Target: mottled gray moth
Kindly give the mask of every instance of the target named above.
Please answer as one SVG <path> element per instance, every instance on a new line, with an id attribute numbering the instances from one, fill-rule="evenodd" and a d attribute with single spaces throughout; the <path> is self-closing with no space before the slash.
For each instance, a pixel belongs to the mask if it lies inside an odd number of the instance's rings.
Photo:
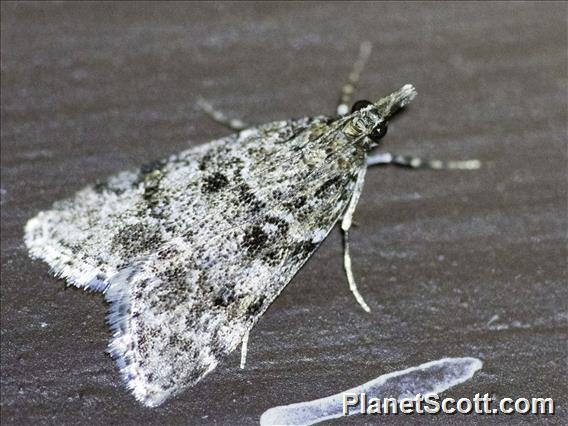
<path id="1" fill-rule="evenodd" d="M 110 304 L 109 320 L 113 332 L 110 349 L 128 386 L 138 400 L 148 406 L 156 406 L 200 380 L 242 342 L 246 343 L 248 332 L 316 249 L 339 220 L 345 236 L 344 264 L 351 290 L 364 309 L 370 310 L 357 290 L 351 269 L 347 236 L 368 165 L 393 164 L 411 167 L 476 168 L 477 162 L 425 162 L 420 159 L 388 154 L 369 155 L 386 132 L 388 120 L 416 96 L 414 88 L 408 84 L 376 102 L 358 101 L 349 112 L 347 104 L 371 47 L 365 42 L 348 83 L 344 86 L 337 115 L 285 120 L 250 127 L 237 120 L 229 120 L 202 101 L 204 111 L 236 130 L 234 134 L 143 166 L 139 170 L 122 172 L 101 183 L 83 189 L 71 198 L 58 202 L 29 221 L 25 229 L 25 241 L 32 256 L 46 261 L 57 276 L 80 288 L 102 291 Z"/>

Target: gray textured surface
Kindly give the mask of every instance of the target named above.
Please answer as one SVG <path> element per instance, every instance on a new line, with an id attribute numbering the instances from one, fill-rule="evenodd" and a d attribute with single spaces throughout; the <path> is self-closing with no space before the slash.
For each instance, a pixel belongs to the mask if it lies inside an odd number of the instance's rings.
<path id="1" fill-rule="evenodd" d="M 448 392 L 452 396 L 470 396 L 477 392 L 516 397 L 548 396 L 556 398 L 562 412 L 554 417 L 460 417 L 462 422 L 566 422 L 567 291 L 566 232 L 567 7 L 565 3 L 531 4 L 252 4 L 43 4 L 2 2 L 1 283 L 1 415 L 3 424 L 58 423 L 118 423 L 254 424 L 268 407 L 332 394 L 388 372 L 447 356 L 475 356 L 484 360 L 484 368 L 471 381 Z M 251 335 L 248 367 L 241 372 L 237 352 L 197 386 L 159 409 L 143 409 L 122 386 L 115 364 L 104 352 L 109 336 L 102 297 L 73 289 L 50 277 L 45 264 L 28 259 L 22 240 L 22 226 L 33 214 L 97 179 L 226 134 L 194 107 L 199 93 L 227 112 L 255 122 L 332 112 L 339 89 L 363 38 L 373 41 L 375 49 L 358 92 L 361 98 L 376 98 L 408 82 L 415 84 L 420 95 L 404 115 L 391 125 L 383 146 L 393 151 L 445 158 L 480 158 L 487 166 L 480 172 L 409 172 L 398 169 L 371 169 L 356 216 L 359 227 L 352 232 L 354 267 L 362 291 L 374 312 L 365 315 L 350 295 L 342 268 L 340 234 L 334 232 L 269 310 Z M 455 417 L 404 417 L 379 420 L 391 424 L 457 421 Z M 362 424 L 373 419 L 355 416 L 339 423 Z"/>

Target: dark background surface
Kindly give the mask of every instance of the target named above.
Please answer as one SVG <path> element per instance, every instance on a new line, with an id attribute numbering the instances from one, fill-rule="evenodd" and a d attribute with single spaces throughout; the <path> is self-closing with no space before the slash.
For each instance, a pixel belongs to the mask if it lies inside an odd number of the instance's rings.
<path id="1" fill-rule="evenodd" d="M 1 415 L 3 424 L 57 423 L 126 424 L 144 423 L 193 424 L 255 424 L 266 409 L 336 393 L 385 373 L 448 356 L 471 356 L 483 359 L 484 367 L 473 379 L 444 395 L 458 397 L 489 393 L 499 397 L 554 397 L 561 412 L 553 417 L 406 417 L 373 419 L 357 416 L 329 423 L 361 424 L 375 420 L 385 424 L 566 422 L 567 280 L 566 240 L 567 3 L 433 4 L 312 3 L 308 4 L 44 4 L 2 2 L 1 281 Z M 227 134 L 194 106 L 199 93 L 225 112 L 258 123 L 284 118 L 333 113 L 338 91 L 350 69 L 361 40 L 372 40 L 374 52 L 362 77 L 359 97 L 375 99 L 408 82 L 416 86 L 420 96 L 390 128 L 383 147 L 394 152 L 449 159 L 480 158 L 484 169 L 471 172 L 414 172 L 391 168 L 370 170 L 355 219 L 360 225 L 351 233 L 355 275 L 372 312 L 366 315 L 351 297 L 343 270 L 340 232 L 334 232 L 285 290 L 251 334 L 247 368 L 240 371 L 238 350 L 194 388 L 154 410 L 141 407 L 123 386 L 114 362 L 104 353 L 110 334 L 105 323 L 106 306 L 100 295 L 85 293 L 49 276 L 47 264 L 29 259 L 22 240 L 23 225 L 32 216 L 97 179 Z"/>

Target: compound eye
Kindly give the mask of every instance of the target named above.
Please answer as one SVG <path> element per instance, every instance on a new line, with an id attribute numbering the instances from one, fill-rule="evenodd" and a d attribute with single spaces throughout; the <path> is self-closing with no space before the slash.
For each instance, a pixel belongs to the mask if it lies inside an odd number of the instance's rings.
<path id="1" fill-rule="evenodd" d="M 387 123 L 383 122 L 374 128 L 370 134 L 369 133 L 369 138 L 375 142 L 379 142 L 379 140 L 383 138 L 386 134 L 388 129 Z"/>
<path id="2" fill-rule="evenodd" d="M 373 103 L 367 100 L 359 100 L 354 103 L 351 110 L 351 113 L 353 113 L 362 109 L 372 104 Z"/>

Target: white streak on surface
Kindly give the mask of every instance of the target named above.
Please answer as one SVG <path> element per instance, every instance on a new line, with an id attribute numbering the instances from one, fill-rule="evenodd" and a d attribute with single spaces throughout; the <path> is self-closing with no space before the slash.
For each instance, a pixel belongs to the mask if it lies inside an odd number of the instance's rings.
<path id="1" fill-rule="evenodd" d="M 337 394 L 316 400 L 275 407 L 264 412 L 260 420 L 260 425 L 310 425 L 326 420 L 343 417 L 343 394 L 347 393 L 354 394 L 366 393 L 368 399 L 372 397 L 385 398 L 414 398 L 417 394 L 440 393 L 471 378 L 482 367 L 482 363 L 479 359 L 468 357 L 464 358 L 445 358 L 402 370 L 382 375 L 364 384 Z M 358 414 L 361 407 L 349 410 L 349 415 Z"/>

